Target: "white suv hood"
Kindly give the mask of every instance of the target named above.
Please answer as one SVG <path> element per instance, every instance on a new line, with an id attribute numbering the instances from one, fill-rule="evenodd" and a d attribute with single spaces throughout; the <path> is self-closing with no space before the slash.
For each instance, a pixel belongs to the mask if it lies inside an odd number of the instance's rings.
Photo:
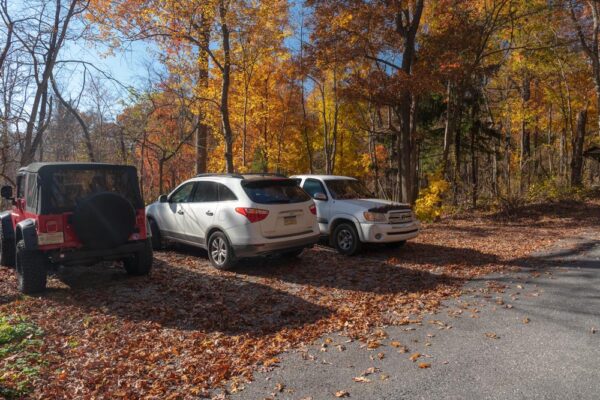
<path id="1" fill-rule="evenodd" d="M 348 212 L 355 213 L 362 218 L 362 213 L 372 208 L 380 207 L 389 205 L 410 206 L 407 204 L 401 203 L 397 203 L 392 201 L 380 199 L 353 199 L 349 200 L 334 200 L 342 206 L 344 210 Z"/>

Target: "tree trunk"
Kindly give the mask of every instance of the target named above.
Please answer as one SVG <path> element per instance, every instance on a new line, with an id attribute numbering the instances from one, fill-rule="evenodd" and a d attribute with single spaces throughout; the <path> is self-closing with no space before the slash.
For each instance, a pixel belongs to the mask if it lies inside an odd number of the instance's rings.
<path id="1" fill-rule="evenodd" d="M 456 129 L 454 133 L 454 157 L 455 161 L 453 177 L 453 203 L 455 206 L 458 202 L 459 189 L 458 184 L 461 177 L 461 162 L 462 152 L 461 133 L 461 129 Z M 459 118 L 463 117 L 461 115 Z"/>
<path id="2" fill-rule="evenodd" d="M 226 19 L 227 10 L 223 0 L 221 0 L 219 9 L 221 24 L 222 41 L 223 57 L 224 57 L 222 69 L 222 84 L 220 110 L 221 114 L 223 133 L 225 141 L 225 148 L 226 170 L 229 174 L 234 172 L 233 155 L 233 131 L 230 123 L 229 106 L 228 102 L 229 96 L 230 85 L 231 61 L 229 28 Z"/>
<path id="3" fill-rule="evenodd" d="M 450 148 L 451 138 L 454 131 L 455 120 L 453 99 L 452 85 L 450 81 L 448 81 L 447 88 L 447 105 L 445 126 L 444 135 L 444 139 L 442 161 L 442 176 L 445 180 L 448 172 L 448 163 Z"/>
<path id="4" fill-rule="evenodd" d="M 159 180 L 159 192 L 160 194 L 164 193 L 163 174 L 164 176 L 164 165 L 165 161 L 164 158 L 160 158 L 162 159 L 159 159 L 159 172 L 158 176 Z"/>
<path id="5" fill-rule="evenodd" d="M 306 107 L 305 84 L 305 76 L 303 68 L 304 54 L 303 47 L 304 49 L 304 16 L 302 13 L 301 17 L 300 30 L 300 65 L 302 77 L 301 82 L 301 91 L 302 121 L 302 131 L 305 143 L 307 155 L 308 167 L 310 174 L 314 174 L 313 159 L 313 154 L 312 147 L 308 133 L 308 126 L 307 124 L 308 120 Z"/>
<path id="6" fill-rule="evenodd" d="M 479 133 L 480 126 L 479 113 L 479 108 L 478 101 L 476 98 L 472 111 L 472 123 L 470 131 L 470 135 L 471 165 L 471 193 L 472 207 L 477 208 L 478 190 L 478 160 L 476 152 L 476 145 L 477 137 Z"/>
<path id="7" fill-rule="evenodd" d="M 579 111 L 577 118 L 576 134 L 572 141 L 571 177 L 571 186 L 581 186 L 582 182 L 583 152 L 583 147 L 585 139 L 587 119 L 587 109 Z"/>
<path id="8" fill-rule="evenodd" d="M 411 145 L 413 141 L 411 137 L 415 120 L 413 113 L 416 109 L 413 105 L 413 94 L 407 89 L 403 89 L 400 95 L 399 107 L 400 127 L 398 134 L 398 156 L 400 159 L 398 163 L 399 170 L 398 173 L 401 197 L 401 201 L 412 203 L 414 199 L 413 170 L 416 166 L 412 159 L 414 150 Z M 395 25 L 396 31 L 403 39 L 404 48 L 401 66 L 401 72 L 407 76 L 412 76 L 412 66 L 414 61 L 416 48 L 416 37 L 420 23 L 424 5 L 424 0 L 416 0 L 413 6 L 412 18 L 411 20 L 409 8 L 397 13 L 395 17 Z"/>
<path id="9" fill-rule="evenodd" d="M 411 144 L 411 96 L 408 92 L 404 94 L 400 107 L 401 125 L 399 132 L 398 145 L 399 143 L 400 171 L 401 202 L 411 202 L 412 198 L 412 182 L 411 157 L 412 153 Z"/>
<path id="10" fill-rule="evenodd" d="M 242 130 L 242 165 L 245 169 L 247 162 L 247 121 L 249 101 L 249 80 L 244 83 L 244 103 L 243 107 Z"/>
<path id="11" fill-rule="evenodd" d="M 528 103 L 531 97 L 531 80 L 529 74 L 525 72 L 523 79 L 523 85 L 521 93 L 522 107 L 521 136 L 521 153 L 520 162 L 521 184 L 521 191 L 522 193 L 529 184 L 530 166 L 529 166 L 531 154 L 530 133 L 527 118 Z"/>
<path id="12" fill-rule="evenodd" d="M 303 118 L 302 121 L 302 130 L 306 148 L 307 154 L 307 160 L 310 174 L 314 174 L 313 159 L 313 155 L 312 144 L 311 144 L 308 132 L 308 121 L 306 107 L 305 91 L 304 86 L 304 81 L 301 84 L 301 98 Z"/>
<path id="13" fill-rule="evenodd" d="M 207 150 L 208 148 L 208 137 L 209 127 L 206 121 L 206 115 L 207 113 L 206 106 L 203 101 L 200 101 L 198 109 L 198 123 L 195 136 L 196 146 L 196 173 L 199 174 L 207 172 L 208 156 Z M 207 90 L 209 85 L 209 56 L 207 50 L 210 40 L 210 27 L 206 27 L 206 22 L 203 21 L 202 28 L 200 35 L 202 39 L 202 44 L 199 49 L 199 59 L 198 84 L 203 92 Z"/>

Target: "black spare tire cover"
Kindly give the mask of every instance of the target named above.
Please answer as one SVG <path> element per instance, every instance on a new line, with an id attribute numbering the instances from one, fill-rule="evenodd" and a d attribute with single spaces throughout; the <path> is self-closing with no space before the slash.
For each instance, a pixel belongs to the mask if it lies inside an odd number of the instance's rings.
<path id="1" fill-rule="evenodd" d="M 131 203 L 124 197 L 116 193 L 106 192 L 94 194 L 79 201 L 72 217 L 73 226 L 78 237 L 85 247 L 96 249 L 105 249 L 118 246 L 127 242 L 130 236 L 134 232 L 136 217 L 135 210 Z"/>

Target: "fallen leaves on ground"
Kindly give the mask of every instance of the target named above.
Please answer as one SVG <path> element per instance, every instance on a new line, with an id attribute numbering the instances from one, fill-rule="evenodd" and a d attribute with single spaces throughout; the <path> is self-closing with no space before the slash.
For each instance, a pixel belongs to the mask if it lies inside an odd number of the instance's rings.
<path id="1" fill-rule="evenodd" d="M 491 339 L 499 339 L 499 337 L 496 333 L 492 332 L 487 332 L 486 331 L 485 336 Z"/>
<path id="2" fill-rule="evenodd" d="M 338 390 L 340 391 L 336 391 L 335 396 L 339 398 L 343 398 L 348 397 L 350 396 L 349 392 L 348 392 L 344 390 Z"/>
<path id="3" fill-rule="evenodd" d="M 380 372 L 380 369 L 375 367 L 370 367 L 362 373 L 362 376 L 367 376 L 375 373 Z"/>
<path id="4" fill-rule="evenodd" d="M 280 361 L 278 358 L 274 357 L 269 359 L 268 359 L 263 362 L 263 365 L 266 367 L 268 367 L 280 362 Z"/>
<path id="5" fill-rule="evenodd" d="M 113 398 L 119 395 L 128 398 L 173 398 L 207 395 L 211 389 L 220 388 L 235 378 L 243 382 L 251 380 L 254 371 L 276 366 L 281 352 L 304 346 L 329 333 L 340 332 L 344 335 L 364 342 L 379 343 L 387 336 L 379 327 L 421 323 L 422 316 L 437 310 L 444 299 L 459 296 L 465 280 L 496 272 L 509 271 L 533 263 L 528 255 L 549 245 L 561 237 L 574 235 L 583 230 L 596 227 L 600 221 L 600 206 L 596 204 L 569 203 L 526 207 L 510 219 L 497 215 L 478 214 L 467 218 L 453 217 L 425 227 L 419 237 L 401 249 L 367 248 L 360 257 L 346 258 L 322 246 L 305 252 L 299 260 L 268 259 L 243 262 L 233 271 L 217 271 L 207 263 L 205 251 L 181 248 L 155 253 L 155 268 L 149 277 L 129 278 L 119 264 L 65 269 L 50 279 L 48 293 L 39 297 L 22 297 L 16 291 L 16 281 L 12 270 L 0 267 L 0 315 L 21 315 L 44 331 L 44 340 L 40 353 L 44 355 L 44 363 L 33 383 L 32 398 Z M 9 362 L 0 358 L 0 376 Z M 441 323 L 436 328 L 448 330 L 452 326 Z M 15 385 L 8 377 L 1 385 Z M 401 345 L 399 352 L 409 350 Z"/>
<path id="6" fill-rule="evenodd" d="M 431 367 L 431 364 L 430 363 L 422 362 L 417 366 L 422 369 L 426 369 Z"/>

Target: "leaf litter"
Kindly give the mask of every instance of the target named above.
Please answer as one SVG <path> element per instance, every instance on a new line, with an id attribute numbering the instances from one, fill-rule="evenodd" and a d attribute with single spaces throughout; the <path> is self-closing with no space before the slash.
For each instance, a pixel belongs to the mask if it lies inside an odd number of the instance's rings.
<path id="1" fill-rule="evenodd" d="M 518 270 L 527 255 L 550 245 L 560 236 L 570 236 L 586 228 L 583 224 L 572 224 L 573 218 L 596 224 L 600 221 L 598 206 L 571 206 L 553 209 L 552 215 L 540 218 L 547 210 L 542 207 L 510 220 L 498 215 L 453 217 L 425 227 L 419 237 L 400 250 L 366 249 L 364 258 L 350 259 L 320 248 L 306 251 L 298 262 L 275 259 L 246 261 L 232 271 L 218 271 L 210 267 L 201 251 L 190 249 L 164 251 L 155 253 L 155 268 L 149 277 L 129 279 L 120 266 L 107 265 L 90 268 L 76 268 L 74 273 L 61 273 L 49 280 L 49 292 L 39 297 L 20 296 L 16 291 L 14 271 L 0 267 L 0 315 L 20 314 L 44 330 L 43 353 L 44 363 L 33 383 L 32 398 L 178 398 L 208 396 L 211 390 L 224 387 L 229 382 L 235 382 L 233 387 L 240 391 L 256 370 L 275 368 L 279 362 L 278 355 L 285 351 L 302 348 L 328 333 L 340 332 L 347 337 L 371 343 L 371 350 L 377 349 L 385 337 L 379 327 L 418 324 L 423 315 L 436 311 L 444 299 L 461 296 L 461 287 L 466 280 L 496 272 Z M 393 343 L 398 352 L 409 352 L 405 346 Z M 334 394 L 338 397 L 347 397 L 349 392 L 341 390 Z M 491 283 L 490 289 L 503 291 L 507 289 Z M 8 376 L 2 383 L 10 388 L 13 383 Z M 0 359 L 1 372 L 9 361 Z M 450 329 L 445 323 L 439 329 Z"/>

